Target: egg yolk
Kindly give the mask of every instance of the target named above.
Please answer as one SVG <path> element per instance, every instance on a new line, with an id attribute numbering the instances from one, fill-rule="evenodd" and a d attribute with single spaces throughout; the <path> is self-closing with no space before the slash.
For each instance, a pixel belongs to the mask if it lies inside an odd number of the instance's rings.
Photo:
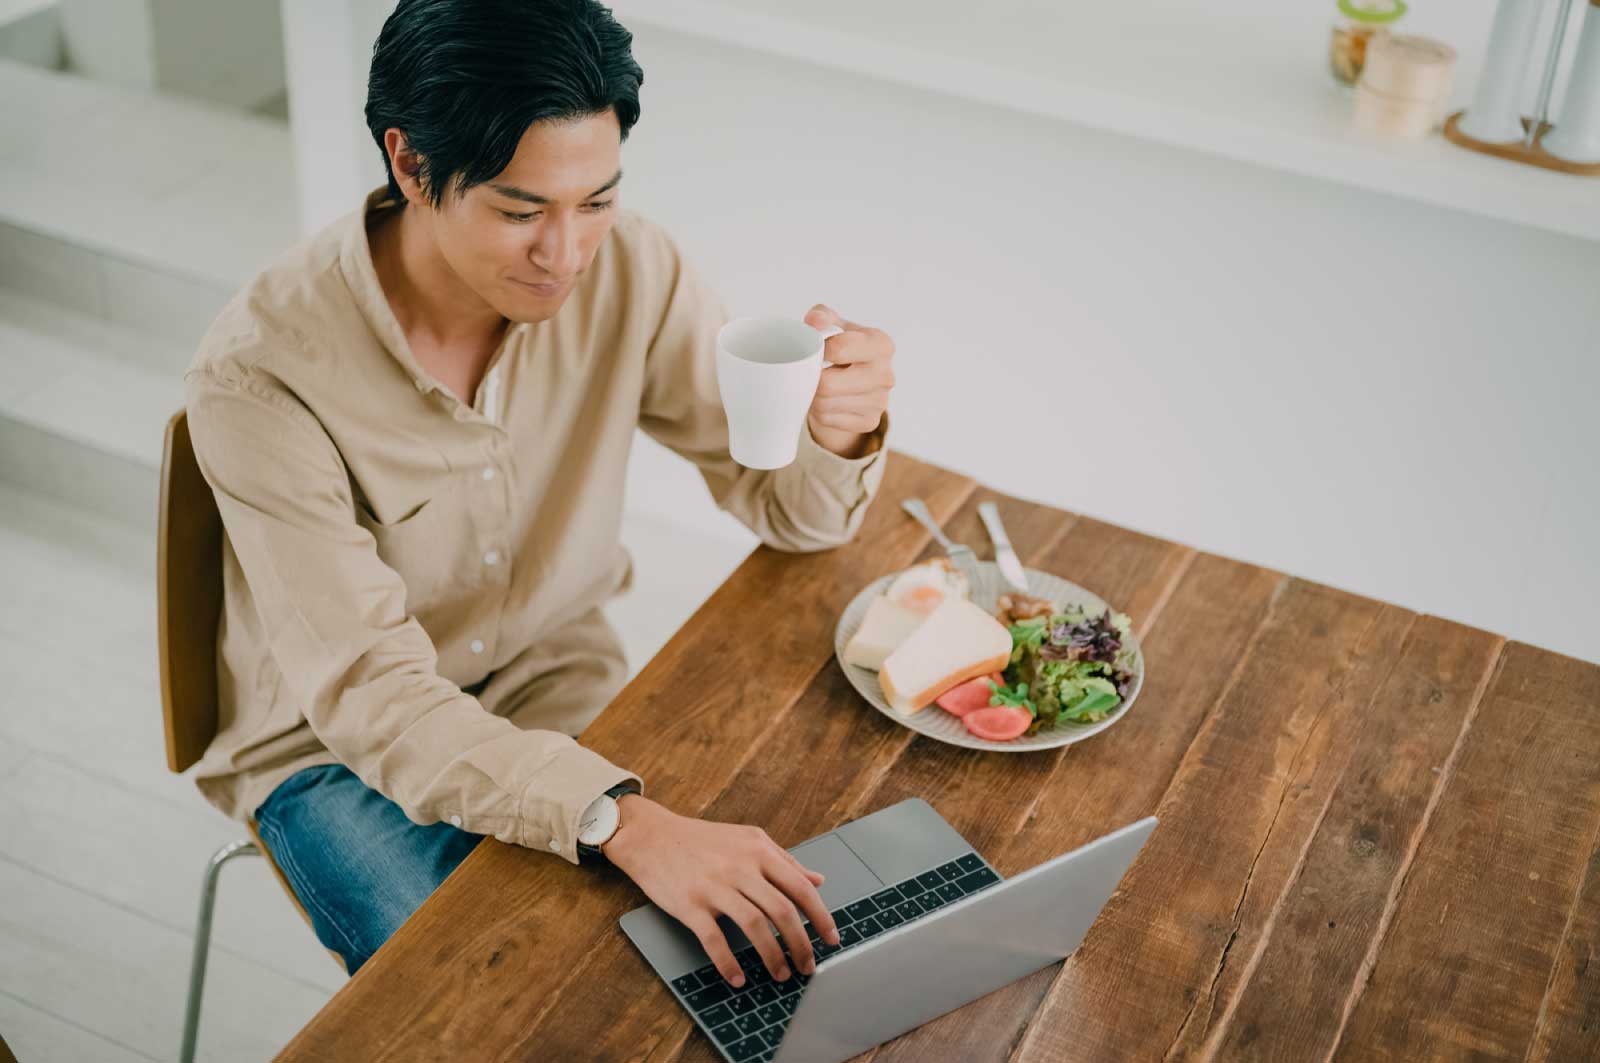
<path id="1" fill-rule="evenodd" d="M 932 586 L 924 585 L 909 589 L 902 597 L 901 604 L 908 608 L 925 613 L 930 613 L 943 603 L 945 595 L 941 589 Z"/>

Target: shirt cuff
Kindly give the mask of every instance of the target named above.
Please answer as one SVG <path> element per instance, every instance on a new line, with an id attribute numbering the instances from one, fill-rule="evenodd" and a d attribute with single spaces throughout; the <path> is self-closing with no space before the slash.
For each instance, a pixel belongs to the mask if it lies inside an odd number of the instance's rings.
<path id="1" fill-rule="evenodd" d="M 869 435 L 869 452 L 859 458 L 845 458 L 823 447 L 812 436 L 808 422 L 803 429 L 797 454 L 797 462 L 805 472 L 839 493 L 847 495 L 858 490 L 864 495 L 873 493 L 883 474 L 887 449 L 886 439 L 889 426 L 889 414 L 885 412 L 876 430 Z"/>
<path id="2" fill-rule="evenodd" d="M 520 844 L 526 847 L 556 853 L 575 865 L 579 863 L 577 840 L 583 813 L 597 796 L 621 782 L 632 782 L 642 792 L 642 780 L 635 774 L 613 765 L 603 757 L 581 746 L 574 745 L 561 753 L 557 760 L 537 773 L 536 779 L 522 799 Z"/>

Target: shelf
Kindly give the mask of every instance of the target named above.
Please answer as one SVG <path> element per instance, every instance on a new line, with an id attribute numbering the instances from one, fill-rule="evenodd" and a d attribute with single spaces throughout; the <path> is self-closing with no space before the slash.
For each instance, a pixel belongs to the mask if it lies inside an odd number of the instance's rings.
<path id="1" fill-rule="evenodd" d="M 975 102 L 984 103 L 1587 239 L 1600 241 L 1600 179 L 1547 172 L 1462 150 L 1436 133 L 1423 141 L 1390 141 L 1360 133 L 1351 126 L 1353 99 L 1327 72 L 1327 36 L 1335 8 L 1331 1 L 1320 8 L 1258 0 L 1238 0 L 1225 11 L 1180 0 L 1150 0 L 1136 5 L 1051 3 L 1044 0 L 995 0 L 986 4 L 936 4 L 923 0 L 814 0 L 799 8 L 777 0 L 617 0 L 613 7 L 623 24 L 646 25 Z M 1446 11 L 1408 14 L 1404 29 L 1448 41 L 1461 53 L 1451 110 L 1469 100 L 1493 12 L 1493 0 L 1460 0 Z"/>

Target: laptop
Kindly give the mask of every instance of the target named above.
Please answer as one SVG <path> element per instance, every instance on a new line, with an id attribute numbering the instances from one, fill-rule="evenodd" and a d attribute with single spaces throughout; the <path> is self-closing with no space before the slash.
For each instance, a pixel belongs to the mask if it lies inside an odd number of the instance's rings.
<path id="1" fill-rule="evenodd" d="M 730 920 L 719 920 L 747 980 L 737 991 L 720 976 L 690 930 L 652 904 L 623 915 L 621 928 L 728 1063 L 839 1063 L 1069 955 L 1082 939 L 1156 825 L 1154 816 L 1143 819 L 1006 880 L 932 806 L 920 799 L 908 799 L 791 848 L 804 865 L 827 876 L 819 891 L 839 927 L 840 946 L 830 946 L 807 924 L 818 965 L 810 978 L 793 971 L 786 982 L 774 982 L 749 940 Z"/>

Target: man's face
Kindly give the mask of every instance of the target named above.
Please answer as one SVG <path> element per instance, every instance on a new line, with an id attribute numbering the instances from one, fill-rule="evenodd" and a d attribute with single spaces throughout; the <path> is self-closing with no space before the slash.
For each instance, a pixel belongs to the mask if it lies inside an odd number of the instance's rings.
<path id="1" fill-rule="evenodd" d="M 621 138 L 615 112 L 609 111 L 572 122 L 535 124 L 524 134 L 510 163 L 498 176 L 459 195 L 448 190 L 439 209 L 426 209 L 427 223 L 446 262 L 468 288 L 504 317 L 515 322 L 539 322 L 553 317 L 565 302 L 615 220 L 618 202 Z"/>

